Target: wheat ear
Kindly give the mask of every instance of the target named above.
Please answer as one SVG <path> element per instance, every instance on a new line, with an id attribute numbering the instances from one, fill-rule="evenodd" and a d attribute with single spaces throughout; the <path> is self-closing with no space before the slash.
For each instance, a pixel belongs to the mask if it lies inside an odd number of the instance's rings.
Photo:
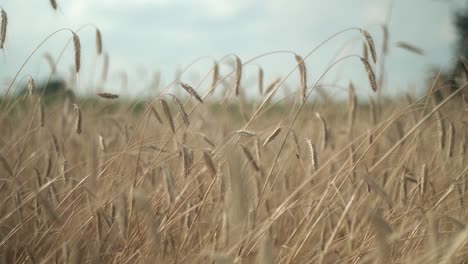
<path id="1" fill-rule="evenodd" d="M 34 94 L 35 90 L 35 83 L 33 78 L 31 77 L 30 76 L 28 80 L 27 87 L 28 95 L 31 96 Z"/>
<path id="2" fill-rule="evenodd" d="M 318 159 L 316 150 L 315 146 L 312 142 L 310 138 L 306 138 L 307 143 L 309 147 L 311 157 L 311 161 L 314 172 L 318 170 Z"/>
<path id="3" fill-rule="evenodd" d="M 296 54 L 295 55 L 295 59 L 298 65 L 299 69 L 300 76 L 301 94 L 301 101 L 304 102 L 305 102 L 307 90 L 307 70 L 303 59 L 300 55 Z"/>
<path id="4" fill-rule="evenodd" d="M 203 103 L 203 101 L 199 94 L 189 85 L 185 83 L 181 82 L 178 83 L 182 86 L 182 88 L 185 90 L 191 95 L 195 97 L 200 103 Z"/>
<path id="5" fill-rule="evenodd" d="M 436 111 L 435 114 L 436 119 L 437 123 L 437 130 L 439 142 L 439 150 L 442 151 L 445 147 L 445 129 L 441 115 L 439 111 Z"/>
<path id="6" fill-rule="evenodd" d="M 405 50 L 412 53 L 423 56 L 424 54 L 424 50 L 420 49 L 422 48 L 416 47 L 417 46 L 404 42 L 400 41 L 396 43 L 396 45 L 397 47 Z"/>
<path id="7" fill-rule="evenodd" d="M 290 132 L 290 137 L 292 138 L 295 151 L 296 157 L 298 160 L 300 157 L 300 147 L 297 136 L 293 129 L 291 129 Z"/>
<path id="8" fill-rule="evenodd" d="M 325 150 L 328 144 L 328 132 L 326 122 L 319 113 L 315 113 L 316 117 L 320 120 L 321 125 L 322 139 L 321 150 Z"/>
<path id="9" fill-rule="evenodd" d="M 240 92 L 240 86 L 242 75 L 242 63 L 239 57 L 236 56 L 236 66 L 235 83 L 235 95 L 238 96 Z"/>
<path id="10" fill-rule="evenodd" d="M 103 98 L 108 99 L 115 99 L 119 97 L 118 95 L 104 92 L 102 93 L 97 93 L 97 95 Z"/>
<path id="11" fill-rule="evenodd" d="M 81 111 L 78 106 L 77 104 L 73 104 L 75 115 L 75 131 L 78 135 L 79 134 L 82 132 L 82 116 Z"/>
<path id="12" fill-rule="evenodd" d="M 96 44 L 97 54 L 100 55 L 102 54 L 102 37 L 101 32 L 97 27 L 96 29 Z"/>
<path id="13" fill-rule="evenodd" d="M 171 96 L 179 111 L 186 126 L 188 127 L 190 124 L 188 115 L 185 110 L 183 105 L 175 95 L 171 95 Z"/>
<path id="14" fill-rule="evenodd" d="M 374 63 L 376 63 L 377 56 L 376 55 L 375 45 L 373 40 L 371 36 L 368 31 L 364 30 L 361 31 L 365 39 L 370 52 Z"/>
<path id="15" fill-rule="evenodd" d="M 6 38 L 7 28 L 8 23 L 7 12 L 6 14 L 5 10 L 1 9 L 0 14 L 0 49 L 3 49 Z"/>
<path id="16" fill-rule="evenodd" d="M 260 168 L 258 164 L 255 160 L 252 154 L 245 146 L 241 145 L 240 145 L 242 149 L 244 154 L 249 162 L 251 164 L 255 171 L 260 172 Z"/>
<path id="17" fill-rule="evenodd" d="M 159 99 L 159 101 L 160 101 L 167 119 L 168 119 L 172 132 L 175 134 L 175 127 L 174 122 L 169 106 L 165 100 L 163 99 Z"/>
<path id="18" fill-rule="evenodd" d="M 456 133 L 454 125 L 452 122 L 449 122 L 448 135 L 448 156 L 449 158 L 453 157 L 455 145 L 455 135 Z"/>
<path id="19" fill-rule="evenodd" d="M 258 73 L 258 80 L 257 78 L 258 84 L 258 90 L 260 95 L 263 95 L 263 85 L 264 73 L 262 68 L 260 67 L 259 66 Z"/>
<path id="20" fill-rule="evenodd" d="M 268 137 L 267 137 L 262 146 L 263 147 L 264 147 L 269 143 L 275 139 L 279 134 L 281 131 L 281 127 L 276 128 Z"/>
<path id="21" fill-rule="evenodd" d="M 215 60 L 212 72 L 212 78 L 210 87 L 210 91 L 214 91 L 215 88 L 217 84 L 219 76 L 219 66 L 217 62 Z"/>
<path id="22" fill-rule="evenodd" d="M 77 34 L 73 32 L 74 53 L 76 74 L 77 73 L 79 73 L 81 66 L 81 47 L 80 40 Z"/>
<path id="23" fill-rule="evenodd" d="M 374 72 L 371 67 L 367 60 L 361 57 L 361 59 L 360 57 L 362 64 L 363 64 L 368 75 L 369 82 L 373 91 L 376 92 L 377 90 L 377 85 L 376 78 Z"/>
<path id="24" fill-rule="evenodd" d="M 50 3 L 53 9 L 56 10 L 57 10 L 57 4 L 56 0 L 50 0 Z"/>

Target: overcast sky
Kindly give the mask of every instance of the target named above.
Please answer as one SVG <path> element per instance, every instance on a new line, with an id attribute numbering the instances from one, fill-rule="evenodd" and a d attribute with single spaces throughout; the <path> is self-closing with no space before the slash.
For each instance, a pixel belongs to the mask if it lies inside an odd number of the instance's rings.
<path id="1" fill-rule="evenodd" d="M 76 29 L 85 24 L 94 24 L 102 31 L 104 48 L 110 57 L 110 66 L 109 82 L 103 86 L 108 92 L 121 92 L 122 71 L 128 75 L 128 89 L 134 94 L 146 88 L 156 71 L 160 71 L 166 83 L 174 78 L 176 70 L 186 66 L 195 59 L 204 56 L 219 59 L 228 54 L 236 54 L 244 61 L 266 52 L 277 50 L 290 50 L 304 55 L 329 36 L 345 28 L 360 27 L 367 29 L 373 35 L 380 54 L 382 34 L 381 25 L 391 13 L 389 22 L 390 42 L 404 41 L 415 45 L 425 50 L 425 56 L 420 56 L 392 47 L 386 61 L 387 76 L 386 91 L 393 94 L 403 91 L 417 94 L 416 87 L 420 87 L 431 65 L 443 65 L 451 61 L 457 37 L 452 21 L 452 14 L 455 9 L 463 7 L 464 1 L 413 0 L 409 1 L 395 0 L 390 13 L 391 2 L 387 0 L 259 0 L 255 1 L 239 0 L 202 0 L 198 1 L 160 0 L 57 0 L 59 10 L 53 11 L 48 0 L 2 0 L 0 5 L 8 14 L 8 32 L 5 51 L 0 54 L 0 89 L 3 90 L 33 49 L 52 32 L 65 27 Z M 345 55 L 361 53 L 361 39 L 358 32 L 348 32 L 328 43 L 307 59 L 310 83 L 319 77 L 331 61 Z M 78 87 L 83 90 L 98 79 L 103 57 L 96 57 L 93 27 L 86 27 L 79 32 L 83 50 L 83 68 L 78 79 Z M 55 59 L 71 35 L 65 31 L 55 35 L 38 51 L 20 74 L 19 79 L 28 74 L 39 80 L 51 72 L 42 56 L 49 51 Z M 366 82 L 366 75 L 357 59 L 348 59 L 332 70 L 323 82 L 344 85 L 350 81 L 356 82 L 360 95 L 368 95 L 370 89 Z M 296 65 L 292 54 L 277 54 L 254 62 L 265 69 L 267 82 L 277 76 L 284 76 Z M 206 59 L 194 65 L 182 79 L 188 81 L 206 73 L 213 61 Z M 73 60 L 71 45 L 58 65 L 60 74 L 68 77 Z M 246 67 L 246 84 L 256 71 L 255 67 Z M 343 94 L 339 89 L 331 89 L 332 93 Z M 229 68 L 230 59 L 223 62 Z M 294 73 L 290 80 L 298 80 Z"/>

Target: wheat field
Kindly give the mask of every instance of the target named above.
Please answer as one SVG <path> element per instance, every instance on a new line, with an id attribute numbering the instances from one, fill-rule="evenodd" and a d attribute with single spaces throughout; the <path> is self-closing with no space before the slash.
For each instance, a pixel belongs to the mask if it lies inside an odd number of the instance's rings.
<path id="1" fill-rule="evenodd" d="M 199 83 L 186 83 L 176 79 L 160 89 L 158 95 L 151 98 L 131 100 L 115 94 L 103 92 L 84 97 L 64 93 L 52 99 L 29 78 L 25 93 L 17 96 L 4 95 L 0 108 L 0 261 L 4 263 L 468 263 L 468 194 L 468 153 L 466 80 L 440 99 L 434 95 L 446 85 L 435 78 L 423 96 L 416 98 L 406 95 L 391 99 L 375 96 L 366 101 L 357 97 L 352 82 L 346 90 L 348 100 L 313 99 L 310 94 L 320 86 L 307 80 L 307 55 L 293 54 L 297 65 L 290 71 L 300 80 L 287 96 L 274 100 L 285 79 L 279 78 L 264 84 L 262 69 L 258 73 L 255 83 L 246 88 L 242 83 L 242 68 L 246 63 L 240 57 L 230 56 L 232 71 L 226 75 L 220 75 L 217 62 Z M 369 80 L 366 88 L 371 94 L 379 90 L 379 78 L 373 73 L 380 59 L 371 35 L 365 30 L 357 29 L 365 48 L 364 54 L 347 56 L 361 61 Z M 80 75 L 81 44 L 78 33 L 71 31 L 76 75 Z M 96 46 L 98 57 L 103 53 L 101 32 L 96 29 Z M 5 39 L 7 22 L 2 8 L 1 45 Z M 260 91 L 254 98 L 246 95 L 247 89 Z M 211 96 L 215 90 L 223 92 L 221 97 Z M 7 90 L 17 88 L 14 79 Z M 57 2 L 51 1 L 52 8 L 57 9 Z"/>

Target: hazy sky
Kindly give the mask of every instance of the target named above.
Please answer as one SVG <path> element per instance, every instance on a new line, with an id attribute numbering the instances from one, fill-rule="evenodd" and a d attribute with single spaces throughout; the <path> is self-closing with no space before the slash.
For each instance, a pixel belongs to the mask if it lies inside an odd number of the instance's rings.
<path id="1" fill-rule="evenodd" d="M 203 0 L 197 1 L 161 0 L 58 0 L 59 10 L 54 12 L 47 0 L 2 0 L 0 5 L 8 14 L 8 32 L 5 51 L 0 54 L 0 89 L 4 90 L 8 82 L 35 47 L 49 34 L 58 29 L 66 27 L 76 29 L 85 24 L 93 24 L 99 27 L 103 35 L 104 48 L 110 55 L 110 79 L 104 89 L 111 92 L 121 92 L 122 71 L 127 73 L 129 85 L 127 89 L 139 92 L 149 84 L 155 71 L 161 71 L 165 83 L 173 79 L 177 69 L 186 66 L 198 57 L 207 56 L 219 59 L 228 54 L 235 53 L 244 61 L 262 53 L 277 50 L 290 50 L 304 55 L 322 41 L 340 30 L 351 27 L 363 27 L 373 35 L 380 54 L 382 34 L 381 26 L 389 13 L 390 1 L 362 0 L 259 0 L 255 1 L 239 0 Z M 401 91 L 416 92 L 414 87 L 420 86 L 431 65 L 443 65 L 451 61 L 456 40 L 456 33 L 452 25 L 452 14 L 454 9 L 463 7 L 464 1 L 413 0 L 409 1 L 395 0 L 389 22 L 390 44 L 403 40 L 425 50 L 425 56 L 418 56 L 392 46 L 386 61 L 387 77 L 386 91 L 393 93 Z M 361 54 L 361 39 L 357 31 L 344 34 L 328 43 L 307 59 L 310 83 L 317 79 L 332 60 L 348 54 Z M 99 78 L 102 59 L 96 57 L 93 27 L 86 27 L 79 32 L 83 50 L 83 68 L 78 79 L 78 89 L 84 89 Z M 29 74 L 38 80 L 49 74 L 49 68 L 43 57 L 44 52 L 50 52 L 56 58 L 70 37 L 69 33 L 61 32 L 50 39 L 33 57 L 19 78 Z M 348 59 L 330 72 L 324 82 L 344 85 L 351 80 L 357 84 L 360 95 L 368 95 L 370 89 L 366 82 L 366 75 L 357 59 Z M 284 76 L 296 65 L 292 54 L 279 54 L 269 56 L 254 63 L 264 67 L 267 81 L 279 75 Z M 188 81 L 207 72 L 212 63 L 208 58 L 194 65 L 182 79 Z M 58 67 L 61 74 L 68 76 L 73 62 L 71 45 L 65 53 Z M 246 67 L 246 86 L 254 77 L 255 67 Z M 231 60 L 227 59 L 223 62 L 228 70 Z M 332 93 L 343 94 L 341 90 L 331 89 Z M 297 80 L 297 74 L 293 74 L 291 80 Z"/>

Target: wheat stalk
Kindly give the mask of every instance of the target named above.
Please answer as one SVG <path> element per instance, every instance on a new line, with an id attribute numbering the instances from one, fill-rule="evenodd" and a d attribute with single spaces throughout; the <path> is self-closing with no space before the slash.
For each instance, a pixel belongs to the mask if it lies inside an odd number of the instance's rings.
<path id="1" fill-rule="evenodd" d="M 164 124 L 163 123 L 162 119 L 155 107 L 151 104 L 147 104 L 147 107 L 149 107 L 151 111 L 160 124 Z"/>
<path id="2" fill-rule="evenodd" d="M 375 125 L 377 122 L 377 113 L 376 104 L 374 100 L 370 95 L 369 97 L 369 111 L 370 119 L 371 123 Z"/>
<path id="3" fill-rule="evenodd" d="M 216 167 L 210 154 L 206 151 L 204 151 L 203 154 L 203 158 L 208 169 L 212 175 L 212 176 L 216 176 L 217 174 Z"/>

